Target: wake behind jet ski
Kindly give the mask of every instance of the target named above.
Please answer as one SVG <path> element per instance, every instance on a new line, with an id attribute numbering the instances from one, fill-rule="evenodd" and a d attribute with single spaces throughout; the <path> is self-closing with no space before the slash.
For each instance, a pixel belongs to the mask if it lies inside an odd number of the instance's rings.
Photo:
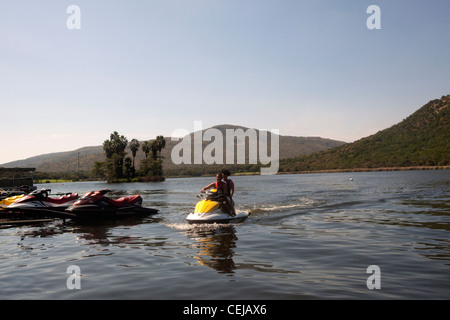
<path id="1" fill-rule="evenodd" d="M 217 189 L 211 189 L 204 196 L 198 195 L 202 199 L 196 205 L 194 212 L 189 214 L 186 219 L 190 223 L 237 223 L 243 221 L 250 215 L 245 212 L 239 212 L 234 215 L 231 213 L 227 213 L 225 209 L 222 204 L 223 202 L 223 198 L 225 195 L 218 192 Z"/>
<path id="2" fill-rule="evenodd" d="M 112 190 L 107 189 L 96 191 L 92 191 L 87 193 L 72 205 L 64 211 L 64 215 L 69 218 L 80 219 L 100 219 L 136 215 L 146 215 L 159 213 L 157 209 L 141 207 L 143 199 L 140 195 L 136 195 L 114 199 L 105 196 L 105 194 Z"/>
<path id="3" fill-rule="evenodd" d="M 19 199 L 5 208 L 9 212 L 35 215 L 39 214 L 50 215 L 58 216 L 57 213 L 62 212 L 76 201 L 79 197 L 77 193 L 72 194 L 68 194 L 58 197 L 50 197 L 49 195 L 50 189 L 43 189 L 34 191 L 27 195 Z"/>

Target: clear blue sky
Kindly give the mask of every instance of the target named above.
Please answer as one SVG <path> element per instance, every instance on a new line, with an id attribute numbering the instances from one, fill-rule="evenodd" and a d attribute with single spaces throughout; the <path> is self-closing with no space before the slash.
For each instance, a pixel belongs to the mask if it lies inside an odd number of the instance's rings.
<path id="1" fill-rule="evenodd" d="M 5 0 L 0 3 L 0 94 L 2 142 L 0 164 L 44 153 L 66 151 L 89 145 L 100 145 L 115 130 L 129 138 L 152 139 L 160 134 L 170 136 L 173 131 L 182 128 L 193 131 L 195 121 L 202 121 L 204 129 L 217 124 L 232 124 L 261 129 L 279 129 L 281 135 L 318 136 L 350 142 L 375 133 L 402 120 L 429 101 L 450 93 L 450 0 L 415 1 L 403 0 L 307 0 L 132 0 L 128 1 L 80 0 L 61 1 Z M 73 3 L 81 9 L 81 30 L 71 30 L 66 27 L 67 7 Z M 369 30 L 366 25 L 368 5 L 377 4 L 381 10 L 381 30 Z"/>

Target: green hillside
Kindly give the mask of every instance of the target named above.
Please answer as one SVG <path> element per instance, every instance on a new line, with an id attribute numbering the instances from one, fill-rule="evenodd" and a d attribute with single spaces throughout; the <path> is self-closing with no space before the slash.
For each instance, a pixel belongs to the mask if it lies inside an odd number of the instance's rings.
<path id="1" fill-rule="evenodd" d="M 355 142 L 325 151 L 295 158 L 285 159 L 280 162 L 280 172 L 290 172 L 349 169 L 372 168 L 407 167 L 416 166 L 420 167 L 427 166 L 445 166 L 450 165 L 450 94 L 439 99 L 431 101 L 403 121 L 389 128 Z"/>

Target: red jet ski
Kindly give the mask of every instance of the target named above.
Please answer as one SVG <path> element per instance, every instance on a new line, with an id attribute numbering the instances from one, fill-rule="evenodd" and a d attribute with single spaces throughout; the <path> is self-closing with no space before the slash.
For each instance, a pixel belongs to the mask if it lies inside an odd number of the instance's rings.
<path id="1" fill-rule="evenodd" d="M 58 212 L 63 212 L 74 203 L 79 197 L 77 193 L 72 194 L 68 194 L 58 197 L 50 197 L 49 194 L 52 191 L 49 189 L 43 189 L 34 191 L 29 194 L 6 207 L 6 210 L 15 213 L 23 213 L 25 214 L 30 213 L 34 215 L 41 213 L 48 215 L 50 215 L 54 213 L 56 217 Z"/>
<path id="2" fill-rule="evenodd" d="M 134 215 L 146 215 L 159 213 L 157 209 L 142 207 L 142 198 L 140 195 L 136 195 L 114 199 L 105 196 L 105 194 L 112 190 L 107 189 L 96 191 L 92 191 L 87 193 L 72 205 L 64 211 L 64 215 L 71 218 L 90 219 L 94 219 L 111 218 Z"/>

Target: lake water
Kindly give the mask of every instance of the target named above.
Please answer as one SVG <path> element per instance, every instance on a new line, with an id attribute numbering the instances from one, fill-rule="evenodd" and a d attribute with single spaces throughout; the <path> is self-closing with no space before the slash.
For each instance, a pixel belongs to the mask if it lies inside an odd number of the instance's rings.
<path id="1" fill-rule="evenodd" d="M 150 217 L 93 223 L 80 223 L 58 220 L 40 225 L 0 228 L 0 299 L 240 299 L 270 300 L 287 299 L 450 299 L 450 170 L 434 171 L 411 171 L 232 177 L 236 185 L 235 201 L 238 210 L 251 212 L 250 218 L 241 224 L 199 226 L 187 224 L 184 219 L 195 206 L 200 189 L 215 179 L 211 178 L 185 178 L 169 179 L 161 183 L 139 183 L 109 184 L 98 182 L 43 184 L 37 188 L 51 188 L 53 192 L 84 192 L 106 188 L 113 190 L 111 196 L 142 194 L 145 206 L 159 208 L 160 214 Z M 79 281 L 80 289 L 69 290 L 67 283 L 72 274 L 66 270 L 71 265 L 79 266 L 81 274 Z M 377 265 L 380 272 L 367 272 L 367 267 Z M 380 289 L 368 289 L 368 278 L 370 283 L 380 285 Z"/>

